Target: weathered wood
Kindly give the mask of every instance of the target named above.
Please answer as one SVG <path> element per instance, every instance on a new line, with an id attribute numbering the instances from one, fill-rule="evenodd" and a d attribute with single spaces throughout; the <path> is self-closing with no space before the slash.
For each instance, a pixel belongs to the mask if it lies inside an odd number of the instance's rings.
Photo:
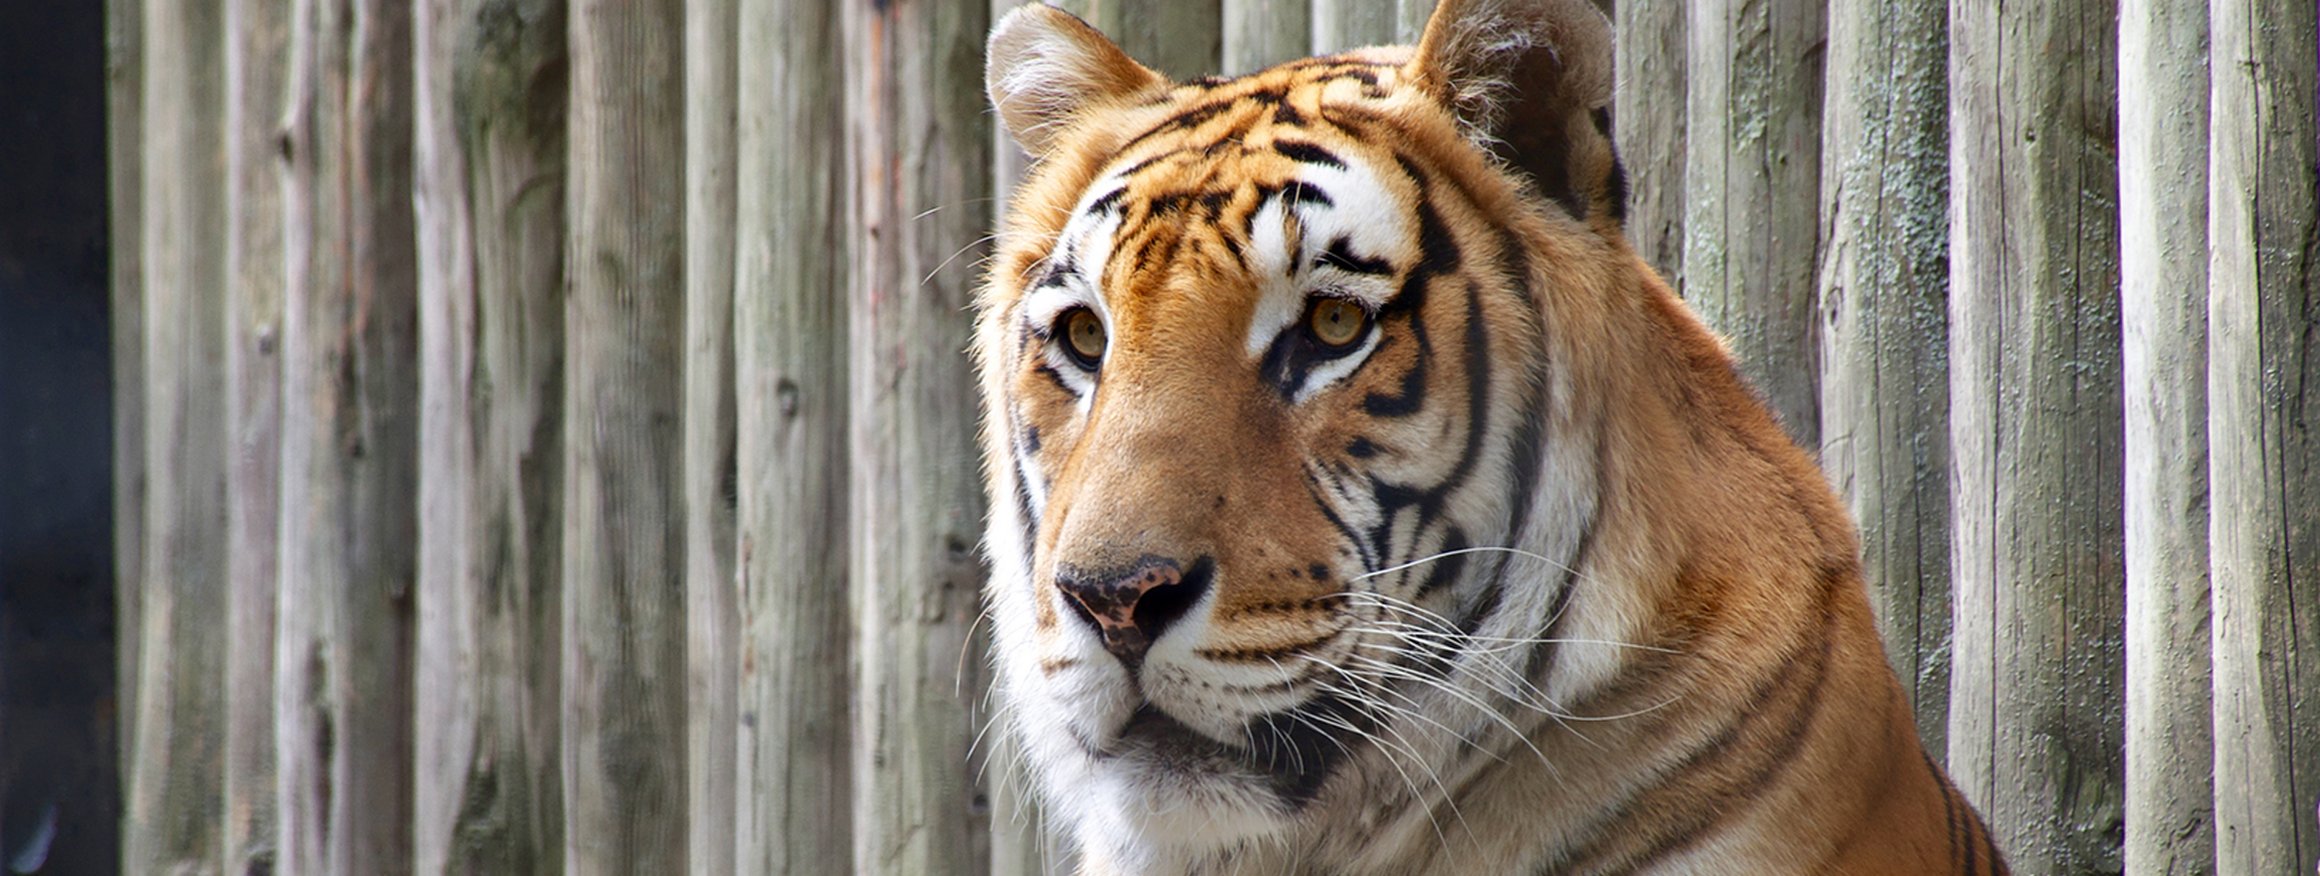
<path id="1" fill-rule="evenodd" d="M 106 108 L 108 166 L 108 291 L 111 346 L 114 619 L 115 675 L 113 736 L 118 774 L 124 791 L 132 783 L 141 628 L 140 602 L 145 550 L 146 450 L 142 203 L 143 177 L 143 0 L 105 0 Z"/>
<path id="2" fill-rule="evenodd" d="M 2123 790 L 2121 660 L 2123 600 L 2116 175 L 2108 140 L 2115 129 L 2115 21 L 2111 5 L 2043 0 L 2004 4 L 1956 0 L 1951 4 L 1951 409 L 1955 619 L 1949 750 L 1953 777 L 1982 811 L 2018 873 L 2119 872 Z"/>
<path id="3" fill-rule="evenodd" d="M 2209 83 L 2207 9 L 2202 3 L 2122 0 L 2119 11 L 2119 175 L 2125 574 L 2125 868 L 2137 874 L 2208 873 L 2215 864 L 2208 527 L 2206 222 Z"/>
<path id="4" fill-rule="evenodd" d="M 417 58 L 414 143 L 421 345 L 417 669 L 413 859 L 416 873 L 534 873 L 560 870 L 563 852 L 563 798 L 558 756 L 563 373 L 565 16 L 562 0 L 422 0 L 415 12 Z"/>
<path id="5" fill-rule="evenodd" d="M 978 414 L 963 342 L 970 334 L 967 310 L 988 218 L 990 128 L 976 50 L 989 24 L 987 5 L 901 0 L 886 4 L 849 3 L 844 6 L 848 173 L 853 195 L 846 239 L 855 242 L 849 319 L 852 577 L 858 613 L 854 873 L 983 873 L 989 866 L 988 801 L 969 756 L 976 727 L 971 708 L 983 695 L 984 666 L 968 649 L 984 574 L 976 549 L 982 522 L 982 496 L 972 438 Z"/>
<path id="6" fill-rule="evenodd" d="M 226 504 L 229 599 L 225 673 L 223 871 L 244 874 L 273 872 L 278 844 L 274 730 L 275 627 L 276 623 L 282 363 L 279 355 L 284 293 L 283 207 L 279 142 L 283 89 L 289 69 L 289 0 L 228 0 L 225 11 L 226 59 L 226 275 L 231 278 L 227 331 L 229 461 Z"/>
<path id="7" fill-rule="evenodd" d="M 1126 0 L 1062 0 L 1057 5 L 1082 18 L 1112 39 L 1139 62 L 1177 81 L 1218 73 L 1221 49 L 1221 0 L 1172 0 L 1166 4 Z"/>
<path id="8" fill-rule="evenodd" d="M 845 133 L 830 121 L 841 116 L 841 27 L 810 0 L 788 0 L 745 10 L 740 23 L 734 268 L 735 364 L 739 452 L 738 614 L 740 618 L 739 866 L 749 873 L 809 874 L 853 871 L 855 837 L 851 732 L 850 620 L 847 569 L 847 422 L 846 259 L 856 239 L 845 231 Z M 984 213 L 972 202 L 957 205 L 952 223 L 978 220 Z M 965 167 L 986 153 L 970 148 L 947 158 Z"/>
<path id="9" fill-rule="evenodd" d="M 1817 447 L 1818 413 L 1815 287 L 1824 25 L 1822 3 L 1771 3 L 1746 0 L 1694 0 L 1685 27 L 1688 40 L 1683 295 L 1711 326 L 1727 338 L 1743 372 L 1763 393 L 1791 436 L 1805 447 Z"/>
<path id="10" fill-rule="evenodd" d="M 1220 10 L 1220 72 L 1226 75 L 1242 75 L 1307 55 L 1311 36 L 1309 0 L 1223 0 Z"/>
<path id="11" fill-rule="evenodd" d="M 2315 7 L 2304 0 L 2217 0 L 2212 5 L 2212 128 L 2209 218 L 2209 431 L 2213 508 L 2211 536 L 2214 626 L 2216 843 L 2218 872 L 2233 874 L 2304 872 L 2320 858 L 2320 828 L 2313 811 L 2320 794 L 2320 562 L 2320 398 L 2320 182 L 2320 130 L 2316 130 Z"/>
<path id="12" fill-rule="evenodd" d="M 687 861 L 694 874 L 734 874 L 738 849 L 747 833 L 736 820 L 739 759 L 740 630 L 735 560 L 737 477 L 735 406 L 735 264 L 737 9 L 733 0 L 685 0 L 685 342 L 683 446 L 687 694 Z M 822 752 L 835 773 L 843 775 L 844 751 Z M 777 154 L 793 147 L 785 143 L 760 146 Z M 842 578 L 829 586 L 835 600 L 842 591 Z M 842 869 L 844 842 L 831 860 Z"/>
<path id="13" fill-rule="evenodd" d="M 1396 0 L 1395 25 L 1393 43 L 1413 46 L 1422 34 L 1425 25 L 1437 5 L 1437 0 Z"/>
<path id="14" fill-rule="evenodd" d="M 579 0 L 570 12 L 569 221 L 565 443 L 563 737 L 567 873 L 683 872 L 687 844 L 683 522 L 680 403 L 684 313 L 683 15 L 680 0 Z"/>
<path id="15" fill-rule="evenodd" d="M 1821 348 L 1820 451 L 1822 465 L 1858 520 L 1863 548 L 1863 568 L 1889 659 L 1911 702 L 1922 743 L 1938 757 L 1946 754 L 1950 606 L 1947 411 L 1947 12 L 1941 0 L 1865 0 L 1830 5 L 1820 222 L 1827 234 L 1820 273 Z"/>
<path id="16" fill-rule="evenodd" d="M 1684 0 L 1624 0 L 1615 8 L 1617 86 L 1613 96 L 1614 140 L 1630 181 L 1625 228 L 1635 251 L 1662 274 L 1676 291 L 1683 292 L 1683 275 L 1687 101 L 1687 15 Z"/>
<path id="17" fill-rule="evenodd" d="M 1396 40 L 1399 13 L 1396 0 L 1309 0 L 1311 12 L 1311 52 L 1317 56 L 1368 46 L 1393 44 Z"/>
<path id="18" fill-rule="evenodd" d="M 142 237 L 143 373 L 126 377 L 139 383 L 146 404 L 143 470 L 153 472 L 142 513 L 145 537 L 138 593 L 134 737 L 123 771 L 128 787 L 123 835 L 124 871 L 142 873 L 202 872 L 217 868 L 223 831 L 219 808 L 227 591 L 225 501 L 226 437 L 226 331 L 223 3 L 218 0 L 148 0 L 143 11 Z"/>
<path id="19" fill-rule="evenodd" d="M 410 870 L 413 580 L 415 571 L 418 390 L 415 266 L 410 163 L 411 13 L 393 0 L 299 0 L 291 36 L 293 61 L 281 155 L 287 160 L 286 201 L 287 298 L 283 348 L 282 508 L 276 692 L 276 737 L 283 873 L 401 873 Z"/>

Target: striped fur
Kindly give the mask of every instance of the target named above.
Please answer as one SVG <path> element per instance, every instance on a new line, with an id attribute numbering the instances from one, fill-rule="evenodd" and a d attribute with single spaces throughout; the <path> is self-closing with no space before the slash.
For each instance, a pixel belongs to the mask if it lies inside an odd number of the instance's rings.
<path id="1" fill-rule="evenodd" d="M 1982 820 L 1924 754 L 1871 624 L 1850 523 L 1811 461 L 1782 434 L 1722 347 L 1623 242 L 1624 179 L 1608 140 L 1609 32 L 1585 0 L 1450 0 L 1418 44 L 1294 62 L 1243 78 L 1174 84 L 1138 65 L 1082 22 L 1046 6 L 1019 8 L 993 32 L 988 80 L 999 115 L 1037 162 L 1009 210 L 979 307 L 978 334 L 1000 712 L 1051 815 L 1094 873 L 2003 873 Z M 1181 620 L 1123 633 L 1137 587 L 1178 600 Z M 1352 339 L 1326 344 L 1315 301 L 1351 302 L 1365 318 Z M 1099 353 L 1082 348 L 1088 313 L 1103 326 Z"/>

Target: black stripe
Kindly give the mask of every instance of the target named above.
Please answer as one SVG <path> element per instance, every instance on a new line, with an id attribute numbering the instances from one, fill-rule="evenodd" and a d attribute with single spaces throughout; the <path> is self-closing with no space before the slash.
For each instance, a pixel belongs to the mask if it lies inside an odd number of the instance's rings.
<path id="1" fill-rule="evenodd" d="M 1333 239 L 1314 260 L 1315 267 L 1328 266 L 1352 273 L 1366 275 L 1389 276 L 1394 273 L 1394 266 L 1382 259 L 1357 255 L 1351 251 L 1349 237 L 1341 235 Z"/>
<path id="2" fill-rule="evenodd" d="M 1965 872 L 1971 873 L 1973 869 L 1969 852 L 1964 847 L 1955 799 L 1951 788 L 1930 755 L 1921 749 L 1920 753 L 1942 801 L 1944 810 L 1950 862 L 1968 861 L 1964 866 Z"/>
<path id="3" fill-rule="evenodd" d="M 1064 380 L 1056 370 L 1043 359 L 1034 368 L 1035 372 L 1044 376 L 1065 392 L 1075 396 L 1079 395 L 1079 391 Z"/>
<path id="4" fill-rule="evenodd" d="M 1123 185 L 1114 189 L 1091 202 L 1087 210 L 1088 214 L 1097 214 L 1108 213 L 1116 208 L 1127 191 L 1127 187 Z"/>
<path id="5" fill-rule="evenodd" d="M 1292 209 L 1309 204 L 1327 208 L 1335 206 L 1333 198 L 1322 188 L 1302 181 L 1296 181 L 1282 188 L 1280 195 L 1285 208 Z M 1292 258 L 1292 271 L 1296 268 L 1295 262 Z"/>
<path id="6" fill-rule="evenodd" d="M 1708 741 L 1691 749 L 1676 766 L 1666 771 L 1658 782 L 1630 795 L 1598 825 L 1591 842 L 1558 858 L 1565 863 L 1586 862 L 1616 854 L 1613 865 L 1595 868 L 1603 872 L 1635 872 L 1685 847 L 1741 810 L 1768 786 L 1803 749 L 1804 736 L 1818 714 L 1835 641 L 1829 629 L 1835 619 L 1830 607 L 1841 570 L 1827 569 L 1818 576 L 1822 624 L 1817 630 L 1819 648 L 1800 647 L 1778 663 L 1778 668 L 1751 691 L 1746 705 Z M 1749 730 L 1774 719 L 1769 703 L 1794 689 L 1799 682 L 1808 685 L 1769 747 L 1736 745 Z M 1632 824 L 1649 797 L 1677 794 L 1692 802 L 1674 823 Z M 1683 788 L 1683 783 L 1733 759 L 1758 751 L 1763 755 L 1744 765 L 1735 764 L 1743 773 L 1734 780 L 1706 777 L 1713 783 L 1703 788 Z M 1634 838 L 1648 830 L 1645 846 L 1621 855 L 1606 845 Z"/>
<path id="7" fill-rule="evenodd" d="M 1369 549 L 1365 541 L 1336 512 L 1334 507 L 1324 498 L 1316 472 L 1307 466 L 1305 473 L 1305 478 L 1310 497 L 1325 518 L 1338 532 L 1343 540 L 1359 553 L 1364 569 L 1373 569 L 1379 567 L 1378 559 Z"/>
<path id="8" fill-rule="evenodd" d="M 1301 141 L 1285 140 L 1277 140 L 1272 147 L 1282 155 L 1300 163 L 1320 165 L 1341 170 L 1347 167 L 1344 161 L 1332 152 L 1316 144 Z"/>

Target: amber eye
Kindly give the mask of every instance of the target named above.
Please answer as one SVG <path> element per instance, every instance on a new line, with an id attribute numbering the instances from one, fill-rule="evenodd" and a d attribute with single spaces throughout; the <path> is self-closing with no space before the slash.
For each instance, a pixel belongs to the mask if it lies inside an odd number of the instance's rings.
<path id="1" fill-rule="evenodd" d="M 1355 303 L 1339 298 L 1322 297 L 1314 300 L 1307 315 L 1307 327 L 1316 340 L 1328 347 L 1343 347 L 1353 343 L 1361 337 L 1369 318 L 1368 312 Z"/>
<path id="2" fill-rule="evenodd" d="M 1065 342 L 1064 346 L 1078 364 L 1092 371 L 1101 360 L 1107 346 L 1107 334 L 1100 318 L 1089 309 L 1082 307 L 1072 309 L 1063 316 L 1060 323 Z"/>

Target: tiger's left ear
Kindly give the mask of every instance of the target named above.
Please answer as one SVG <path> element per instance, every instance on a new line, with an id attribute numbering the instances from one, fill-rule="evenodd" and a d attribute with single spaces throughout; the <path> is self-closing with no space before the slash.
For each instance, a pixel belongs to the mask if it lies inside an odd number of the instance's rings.
<path id="1" fill-rule="evenodd" d="M 1525 173 L 1542 193 L 1582 222 L 1609 222 L 1615 229 L 1624 219 L 1627 180 L 1612 147 L 1610 107 L 1613 79 L 1613 38 L 1609 22 L 1589 0 L 1443 0 L 1431 16 L 1404 75 L 1449 108 L 1469 137 L 1507 164 Z"/>

